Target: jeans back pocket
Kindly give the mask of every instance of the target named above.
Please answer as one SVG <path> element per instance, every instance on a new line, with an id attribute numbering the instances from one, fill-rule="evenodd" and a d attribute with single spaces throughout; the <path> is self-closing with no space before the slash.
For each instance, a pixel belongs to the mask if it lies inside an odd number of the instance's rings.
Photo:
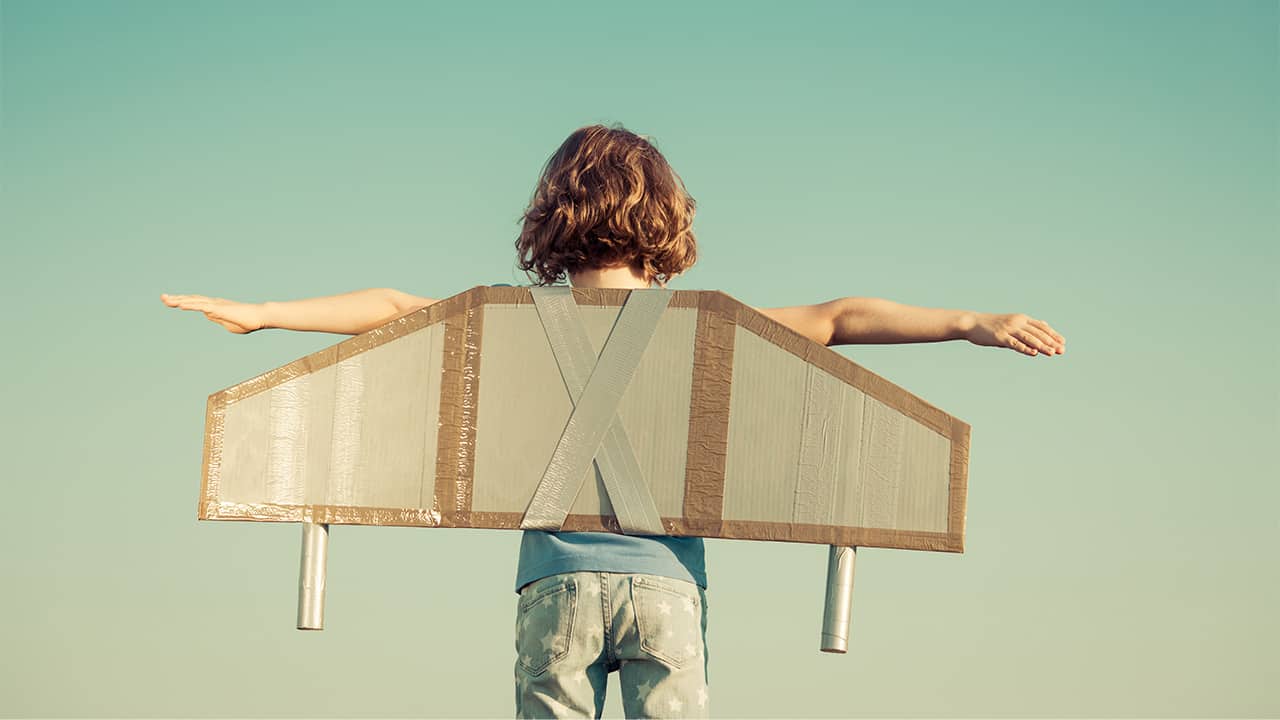
<path id="1" fill-rule="evenodd" d="M 674 668 L 679 668 L 698 657 L 704 641 L 702 635 L 702 611 L 700 593 L 693 583 L 650 576 L 638 576 L 632 579 L 632 593 L 636 614 L 641 650 L 650 656 Z"/>
<path id="2" fill-rule="evenodd" d="M 520 597 L 517 619 L 517 642 L 518 662 L 525 671 L 532 675 L 537 675 L 569 653 L 576 609 L 576 583 L 572 577 L 556 579 L 548 583 L 535 582 L 528 587 Z"/>

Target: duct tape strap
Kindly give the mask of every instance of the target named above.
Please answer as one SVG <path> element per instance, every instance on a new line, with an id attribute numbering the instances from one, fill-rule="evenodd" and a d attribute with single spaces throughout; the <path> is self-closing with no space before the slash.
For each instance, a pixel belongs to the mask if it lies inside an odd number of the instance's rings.
<path id="1" fill-rule="evenodd" d="M 641 470 L 620 418 L 614 410 L 595 461 L 621 527 L 627 534 L 664 534 L 656 504 L 643 481 Z M 552 348 L 570 397 L 575 406 L 591 375 L 597 354 L 590 340 L 570 288 L 533 288 L 534 302 Z"/>
<path id="2" fill-rule="evenodd" d="M 594 460 L 623 531 L 629 534 L 665 535 L 654 500 L 643 481 L 639 465 L 616 409 L 671 298 L 671 290 L 631 291 L 597 360 L 570 288 L 532 288 L 532 295 L 574 408 L 546 470 L 520 524 L 523 529 L 560 530 Z"/>

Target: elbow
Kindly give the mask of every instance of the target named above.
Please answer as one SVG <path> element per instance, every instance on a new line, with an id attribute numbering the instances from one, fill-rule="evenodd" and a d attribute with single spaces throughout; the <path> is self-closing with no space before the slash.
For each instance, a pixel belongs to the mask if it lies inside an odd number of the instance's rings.
<path id="1" fill-rule="evenodd" d="M 391 307 L 394 312 L 398 315 L 407 311 L 406 302 L 406 294 L 391 288 L 379 288 L 377 291 Z"/>
<path id="2" fill-rule="evenodd" d="M 868 318 L 873 308 L 884 301 L 877 298 L 861 297 L 843 297 L 827 303 L 830 326 L 830 340 L 827 345 L 858 344 L 868 342 L 869 323 Z"/>
<path id="3" fill-rule="evenodd" d="M 850 297 L 841 297 L 819 306 L 823 309 L 822 318 L 822 330 L 825 337 L 824 344 L 828 346 L 846 344 L 851 341 L 847 330 L 850 324 L 850 319 L 855 316 L 858 306 L 858 298 Z"/>
<path id="4" fill-rule="evenodd" d="M 829 302 L 814 305 L 758 310 L 764 315 L 804 337 L 824 346 L 834 344 L 836 326 L 836 317 L 840 309 L 841 300 L 834 300 Z"/>
<path id="5" fill-rule="evenodd" d="M 404 292 L 397 290 L 384 287 L 381 291 L 392 305 L 397 316 L 406 314 L 426 306 L 430 302 L 424 302 L 424 299 L 416 297 Z"/>
<path id="6" fill-rule="evenodd" d="M 813 341 L 824 346 L 831 346 L 835 338 L 836 322 L 836 317 L 839 311 L 840 300 L 834 300 L 828 302 L 797 308 L 798 312 L 791 318 L 791 326 L 793 330 Z"/>

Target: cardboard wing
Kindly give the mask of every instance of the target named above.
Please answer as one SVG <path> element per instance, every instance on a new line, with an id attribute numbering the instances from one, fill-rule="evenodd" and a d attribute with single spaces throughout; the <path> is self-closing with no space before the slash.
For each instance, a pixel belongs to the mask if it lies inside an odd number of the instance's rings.
<path id="1" fill-rule="evenodd" d="M 957 552 L 963 552 L 969 425 L 720 292 L 698 291 L 477 287 L 210 396 L 207 413 L 199 519 L 383 525 L 656 533 Z"/>

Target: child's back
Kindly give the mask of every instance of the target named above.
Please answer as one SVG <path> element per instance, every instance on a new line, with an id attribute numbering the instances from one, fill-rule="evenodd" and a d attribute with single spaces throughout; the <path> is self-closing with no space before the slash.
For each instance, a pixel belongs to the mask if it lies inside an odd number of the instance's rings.
<path id="1" fill-rule="evenodd" d="M 702 538 L 657 536 L 637 537 L 615 534 L 526 532 L 522 538 L 516 585 L 521 594 L 518 613 L 516 680 L 517 712 L 522 716 L 599 715 L 603 710 L 607 673 L 619 671 L 624 709 L 628 716 L 706 716 L 707 707 L 704 548 Z M 625 130 L 595 126 L 576 130 L 551 157 L 535 190 L 517 244 L 522 269 L 535 275 L 540 286 L 568 280 L 576 287 L 648 288 L 686 271 L 697 258 L 692 226 L 695 205 L 678 177 L 650 142 Z"/>

